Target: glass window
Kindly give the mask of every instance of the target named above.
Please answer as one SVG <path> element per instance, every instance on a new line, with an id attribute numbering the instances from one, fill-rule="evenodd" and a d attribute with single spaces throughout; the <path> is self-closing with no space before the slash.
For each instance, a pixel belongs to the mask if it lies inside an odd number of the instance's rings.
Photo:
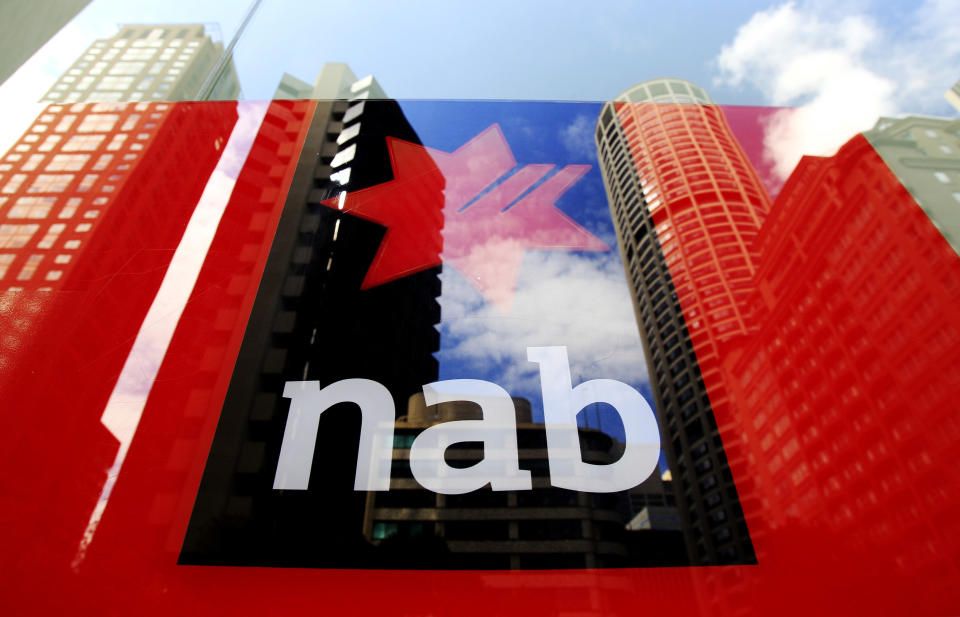
<path id="1" fill-rule="evenodd" d="M 16 255 L 14 254 L 0 254 L 0 279 L 4 278 L 10 266 L 14 262 Z"/>
<path id="2" fill-rule="evenodd" d="M 7 213 L 8 218 L 39 219 L 47 218 L 50 211 L 56 201 L 55 197 L 46 196 L 38 197 L 19 197 Z"/>
<path id="3" fill-rule="evenodd" d="M 47 171 L 76 171 L 82 169 L 91 156 L 87 154 L 58 154 L 53 156 L 46 168 Z"/>
<path id="4" fill-rule="evenodd" d="M 103 135 L 73 135 L 64 144 L 62 149 L 64 152 L 85 151 L 91 151 L 97 149 L 106 136 Z"/>
<path id="5" fill-rule="evenodd" d="M 91 114 L 84 117 L 77 129 L 78 132 L 102 132 L 111 131 L 120 117 L 116 114 Z"/>
<path id="6" fill-rule="evenodd" d="M 39 228 L 39 224 L 2 224 L 0 227 L 0 249 L 12 249 L 24 247 L 30 240 Z"/>
<path id="7" fill-rule="evenodd" d="M 37 246 L 39 248 L 48 249 L 53 248 L 58 238 L 65 228 L 65 224 L 61 223 L 51 224 L 47 231 L 47 232 Z"/>
<path id="8" fill-rule="evenodd" d="M 44 257 L 43 255 L 34 254 L 29 256 L 26 263 L 18 275 L 17 280 L 21 281 L 30 280 L 38 268 Z"/>
<path id="9" fill-rule="evenodd" d="M 146 62 L 132 62 L 122 61 L 113 65 L 108 73 L 110 75 L 134 75 L 144 70 L 146 66 Z"/>

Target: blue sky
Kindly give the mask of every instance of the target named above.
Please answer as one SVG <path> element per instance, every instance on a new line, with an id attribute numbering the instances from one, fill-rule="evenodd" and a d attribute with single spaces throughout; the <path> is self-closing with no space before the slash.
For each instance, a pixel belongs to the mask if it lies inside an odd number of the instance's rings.
<path id="1" fill-rule="evenodd" d="M 258 49 L 280 32 L 290 33 L 281 53 L 286 69 L 309 79 L 316 73 L 318 58 L 349 62 L 358 75 L 374 73 L 389 94 L 399 98 L 469 98 L 575 100 L 606 100 L 637 81 L 673 74 L 702 82 L 712 81 L 712 56 L 761 5 L 755 2 L 640 2 L 614 1 L 601 3 L 525 1 L 454 2 L 444 1 L 322 3 L 323 7 L 334 7 L 335 23 L 320 25 L 328 8 L 317 9 L 316 20 L 295 18 L 297 2 L 265 0 L 244 42 Z M 240 51 L 238 61 L 265 75 L 276 65 L 270 55 L 249 56 Z M 748 102 L 749 93 L 723 92 L 730 102 Z"/>
<path id="2" fill-rule="evenodd" d="M 543 1 L 362 0 L 333 1 L 263 0 L 234 55 L 245 98 L 269 99 L 284 71 L 311 82 L 325 61 L 348 62 L 358 76 L 374 73 L 389 95 L 399 99 L 505 99 L 597 101 L 610 99 L 634 83 L 661 76 L 683 77 L 704 86 L 719 104 L 802 106 L 806 111 L 781 120 L 768 148 L 785 176 L 801 153 L 829 154 L 856 132 L 870 128 L 878 116 L 900 113 L 954 114 L 941 95 L 960 75 L 960 1 L 936 0 L 899 4 L 878 0 L 763 2 L 738 0 L 719 3 L 610 0 L 600 3 Z M 0 131 L 0 146 L 7 146 L 37 113 L 33 104 L 94 38 L 111 36 L 122 23 L 204 23 L 229 41 L 251 3 L 245 0 L 200 3 L 186 0 L 95 0 L 0 88 L 0 105 L 6 120 Z"/>
<path id="3" fill-rule="evenodd" d="M 601 3 L 567 3 L 541 0 L 472 2 L 443 0 L 413 0 L 401 3 L 376 0 L 327 1 L 263 0 L 237 49 L 236 60 L 247 97 L 268 98 L 284 70 L 311 80 L 325 61 L 348 61 L 358 75 L 375 73 L 389 95 L 398 98 L 468 98 L 571 100 L 606 100 L 637 81 L 663 76 L 679 76 L 702 84 L 722 104 L 769 104 L 764 87 L 746 80 L 735 84 L 724 78 L 718 59 L 755 16 L 790 6 L 795 11 L 792 27 L 807 44 L 830 46 L 830 30 L 851 16 L 863 17 L 877 34 L 878 48 L 866 54 L 884 56 L 899 44 L 899 55 L 921 48 L 925 39 L 938 51 L 923 56 L 923 63 L 954 70 L 956 45 L 937 45 L 939 39 L 951 39 L 959 27 L 948 22 L 960 14 L 957 3 L 937 0 L 907 5 L 875 1 L 831 2 L 763 2 L 739 0 L 713 4 L 690 0 L 642 2 L 611 0 Z M 198 22 L 218 25 L 224 39 L 229 39 L 249 6 L 248 0 L 200 3 L 183 0 L 156 2 L 121 0 L 94 0 L 59 36 L 39 70 L 49 72 L 75 58 L 94 36 L 109 36 L 120 23 Z M 873 63 L 874 71 L 902 82 L 906 73 Z M 820 18 L 820 35 L 802 34 L 805 19 Z M 779 32 L 781 47 L 790 48 L 792 40 Z"/>

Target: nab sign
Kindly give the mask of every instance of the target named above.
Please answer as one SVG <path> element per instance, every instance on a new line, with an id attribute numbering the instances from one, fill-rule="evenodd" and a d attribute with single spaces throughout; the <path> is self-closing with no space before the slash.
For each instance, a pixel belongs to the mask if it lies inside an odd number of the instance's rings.
<path id="1" fill-rule="evenodd" d="M 688 485 L 677 487 L 661 469 L 685 443 L 664 439 L 650 403 L 651 388 L 634 305 L 625 268 L 593 144 L 590 115 L 600 111 L 580 104 L 367 101 L 318 104 L 286 196 L 256 290 L 243 300 L 251 306 L 180 554 L 183 564 L 378 569 L 506 569 L 656 567 L 688 564 L 692 538 L 676 522 L 686 516 Z M 671 358 L 670 378 L 680 388 L 691 380 L 692 356 Z M 697 427 L 684 414 L 682 426 L 695 441 Z M 737 500 L 733 487 L 723 486 L 724 499 Z M 721 493 L 707 486 L 705 500 Z M 664 325 L 682 332 L 684 324 Z"/>
<path id="2" fill-rule="evenodd" d="M 591 380 L 572 387 L 566 347 L 532 347 L 527 350 L 529 360 L 539 364 L 551 484 L 556 487 L 585 492 L 617 492 L 630 489 L 646 479 L 657 466 L 661 443 L 653 411 L 640 393 L 623 382 L 607 379 Z M 409 458 L 412 475 L 425 489 L 444 494 L 463 494 L 489 485 L 494 491 L 531 490 L 530 472 L 519 468 L 514 404 L 509 394 L 495 383 L 474 379 L 436 381 L 422 387 L 427 406 L 448 402 L 465 401 L 478 404 L 484 419 L 448 421 L 424 429 L 411 444 Z M 273 488 L 284 490 L 307 490 L 321 413 L 339 403 L 355 403 L 360 409 L 362 420 L 354 489 L 360 491 L 389 491 L 393 446 L 395 414 L 392 394 L 381 384 L 370 379 L 343 379 L 320 390 L 318 381 L 286 382 L 283 396 L 291 400 Z M 594 403 L 608 403 L 618 412 L 624 428 L 626 448 L 618 461 L 600 466 L 582 461 L 576 416 L 580 410 Z M 483 443 L 483 460 L 465 468 L 453 467 L 444 460 L 444 452 L 452 444 L 476 442 Z"/>

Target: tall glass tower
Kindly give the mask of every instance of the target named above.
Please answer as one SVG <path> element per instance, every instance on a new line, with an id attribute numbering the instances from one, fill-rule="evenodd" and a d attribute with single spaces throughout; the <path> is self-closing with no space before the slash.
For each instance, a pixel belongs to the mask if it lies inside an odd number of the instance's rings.
<path id="1" fill-rule="evenodd" d="M 730 469 L 738 466 L 736 443 L 738 432 L 728 406 L 720 359 L 727 344 L 748 332 L 747 299 L 757 264 L 752 244 L 771 205 L 767 193 L 727 123 L 723 113 L 697 85 L 678 79 L 660 79 L 637 84 L 603 107 L 595 134 L 599 159 L 649 368 L 664 446 L 672 473 L 691 564 L 752 563 L 756 559 Z"/>

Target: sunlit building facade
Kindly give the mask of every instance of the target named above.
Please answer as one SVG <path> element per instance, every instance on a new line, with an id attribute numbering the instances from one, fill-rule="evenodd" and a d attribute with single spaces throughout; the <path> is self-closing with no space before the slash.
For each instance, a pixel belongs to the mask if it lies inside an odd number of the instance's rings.
<path id="1" fill-rule="evenodd" d="M 203 99 L 226 100 L 238 98 L 240 90 L 232 58 L 223 57 L 223 44 L 214 41 L 201 24 L 124 25 L 114 37 L 95 41 L 55 83 L 41 101 L 52 103 L 99 102 L 182 101 L 197 99 L 206 85 Z"/>
<path id="2" fill-rule="evenodd" d="M 960 253 L 960 119 L 950 119 L 920 116 L 909 116 L 901 118 L 880 118 L 875 126 L 863 134 L 893 173 L 951 245 Z"/>
<path id="3" fill-rule="evenodd" d="M 130 226 L 141 207 L 159 217 L 182 212 L 184 193 L 221 153 L 237 110 L 213 105 L 198 111 L 165 103 L 80 103 L 48 106 L 0 162 L 0 318 L 20 330 L 37 326 L 35 319 L 51 293 L 66 288 L 73 273 L 79 271 L 81 278 L 90 277 L 90 268 L 110 266 L 111 251 L 102 252 L 103 243 L 120 235 L 131 241 L 149 237 L 149 230 Z M 173 161 L 163 160 L 168 149 L 192 147 L 196 154 L 196 164 L 187 174 Z M 9 335 L 0 345 L 0 364 L 6 364 L 8 354 L 16 354 L 19 344 Z M 160 185 L 169 194 L 161 198 Z"/>

